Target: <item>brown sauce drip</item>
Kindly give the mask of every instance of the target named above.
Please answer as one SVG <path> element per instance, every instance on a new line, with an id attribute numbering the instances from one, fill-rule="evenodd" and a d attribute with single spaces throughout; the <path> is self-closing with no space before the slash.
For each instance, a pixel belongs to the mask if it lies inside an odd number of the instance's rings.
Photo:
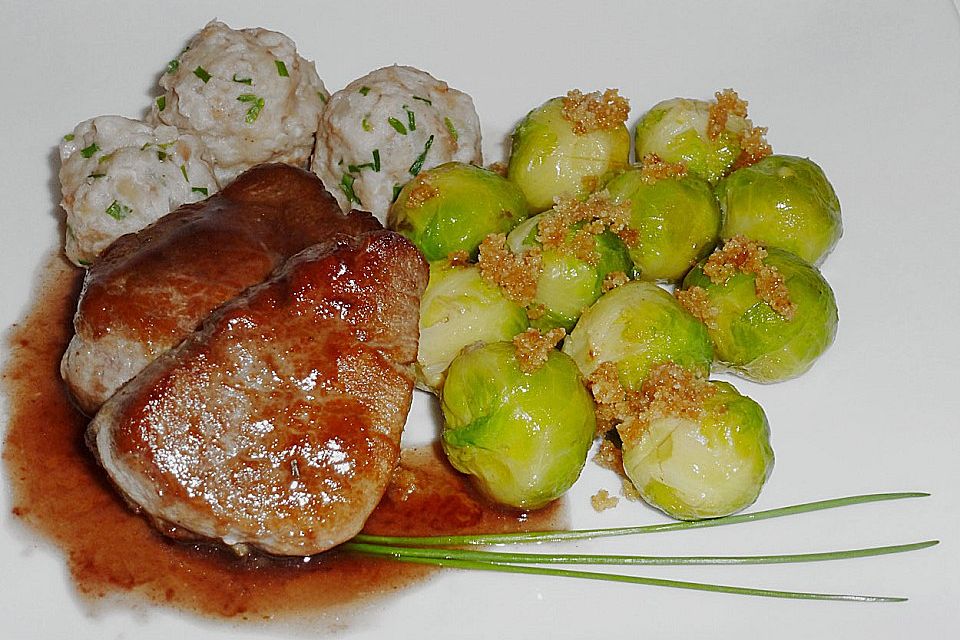
<path id="1" fill-rule="evenodd" d="M 9 353 L 2 377 L 10 411 L 3 458 L 12 490 L 13 512 L 64 552 L 77 590 L 90 601 L 123 594 L 207 616 L 249 620 L 290 619 L 294 615 L 335 613 L 340 616 L 430 576 L 432 569 L 332 551 L 309 559 L 281 559 L 258 556 L 238 557 L 216 546 L 179 543 L 160 534 L 123 502 L 82 442 L 87 419 L 73 407 L 59 375 L 59 360 L 72 334 L 72 319 L 83 275 L 57 255 L 48 261 L 35 293 L 35 304 L 7 335 Z M 367 533 L 420 535 L 555 528 L 562 526 L 562 507 L 556 506 L 524 515 L 498 510 L 479 497 L 434 448 L 404 451 L 398 478 L 367 523 Z"/>

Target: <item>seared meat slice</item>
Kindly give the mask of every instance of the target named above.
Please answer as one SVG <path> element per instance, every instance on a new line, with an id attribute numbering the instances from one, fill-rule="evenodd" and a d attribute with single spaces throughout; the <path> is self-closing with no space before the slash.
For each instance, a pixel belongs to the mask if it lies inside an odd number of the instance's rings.
<path id="1" fill-rule="evenodd" d="M 107 248 L 87 273 L 74 322 L 75 333 L 61 364 L 61 374 L 81 408 L 90 415 L 123 384 L 154 359 L 183 340 L 215 308 L 266 277 L 294 253 L 340 234 L 354 235 L 381 227 L 369 213 L 342 214 L 335 199 L 326 192 L 314 174 L 285 165 L 261 165 L 244 173 L 223 191 L 200 203 L 184 206 L 137 233 L 121 237 Z"/>
<path id="2" fill-rule="evenodd" d="M 294 257 L 272 278 L 219 308 L 178 347 L 161 356 L 108 400 L 88 427 L 87 441 L 120 491 L 164 528 L 172 526 L 231 545 L 250 545 L 275 555 L 308 555 L 325 550 L 356 535 L 380 499 L 399 456 L 400 435 L 411 402 L 417 349 L 419 300 L 429 275 L 421 255 L 407 240 L 391 231 L 378 231 L 309 248 Z"/>

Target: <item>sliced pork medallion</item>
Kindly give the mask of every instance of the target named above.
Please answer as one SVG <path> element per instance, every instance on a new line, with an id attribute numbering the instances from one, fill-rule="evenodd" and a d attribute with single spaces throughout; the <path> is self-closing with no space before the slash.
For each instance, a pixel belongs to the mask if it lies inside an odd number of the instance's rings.
<path id="1" fill-rule="evenodd" d="M 399 456 L 400 435 L 411 402 L 417 346 L 419 303 L 428 275 L 425 263 L 413 245 L 392 231 L 379 231 L 312 247 L 294 257 L 272 278 L 218 309 L 179 347 L 162 356 L 105 403 L 88 429 L 88 442 L 121 492 L 164 528 L 171 526 L 231 545 L 247 545 L 277 555 L 306 555 L 321 552 L 355 535 L 379 501 Z"/>
<path id="2" fill-rule="evenodd" d="M 283 165 L 263 165 L 250 170 L 218 194 L 201 203 L 183 207 L 136 234 L 123 236 L 107 248 L 87 273 L 74 322 L 75 332 L 62 361 L 61 373 L 80 407 L 90 415 L 117 389 L 159 355 L 181 342 L 212 310 L 250 286 L 259 283 L 293 254 L 339 234 L 354 235 L 381 227 L 370 215 L 358 213 L 342 214 L 334 198 L 325 191 L 319 179 L 307 171 Z"/>

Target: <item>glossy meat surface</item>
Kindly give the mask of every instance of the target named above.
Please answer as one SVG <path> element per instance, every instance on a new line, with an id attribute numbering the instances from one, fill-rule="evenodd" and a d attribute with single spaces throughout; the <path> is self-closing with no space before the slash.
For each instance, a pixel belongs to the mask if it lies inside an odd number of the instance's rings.
<path id="1" fill-rule="evenodd" d="M 345 237 L 309 248 L 292 258 L 272 278 L 219 308 L 183 344 L 161 356 L 105 403 L 88 429 L 88 442 L 121 492 L 160 524 L 233 545 L 250 545 L 272 554 L 305 555 L 320 552 L 354 536 L 379 501 L 398 458 L 400 436 L 411 401 L 417 348 L 419 299 L 426 284 L 427 268 L 418 251 L 400 235 L 387 231 L 376 231 L 352 238 Z"/>
<path id="2" fill-rule="evenodd" d="M 140 232 L 122 237 L 108 247 L 87 273 L 74 324 L 76 333 L 62 361 L 61 373 L 80 407 L 90 415 L 127 380 L 191 333 L 212 310 L 250 286 L 261 282 L 289 257 L 311 245 L 330 239 L 339 234 L 355 235 L 381 227 L 369 214 L 354 212 L 345 215 L 312 173 L 280 164 L 255 166 L 219 193 L 200 203 L 184 206 Z"/>

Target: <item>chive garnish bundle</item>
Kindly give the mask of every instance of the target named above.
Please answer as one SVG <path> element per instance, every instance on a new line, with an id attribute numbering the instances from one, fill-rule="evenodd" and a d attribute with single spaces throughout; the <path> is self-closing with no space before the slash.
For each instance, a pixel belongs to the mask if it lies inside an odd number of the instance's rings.
<path id="1" fill-rule="evenodd" d="M 939 544 L 937 540 L 873 547 L 811 553 L 735 556 L 653 556 L 504 552 L 457 548 L 466 546 L 515 544 L 577 540 L 706 528 L 769 519 L 866 503 L 929 496 L 921 492 L 901 492 L 860 495 L 812 502 L 714 519 L 629 527 L 560 531 L 549 531 L 443 536 L 387 536 L 360 534 L 340 547 L 346 551 L 392 559 L 397 561 L 463 569 L 517 573 L 608 581 L 742 595 L 795 599 L 871 602 L 895 602 L 907 600 L 901 597 L 774 590 L 555 568 L 534 565 L 574 564 L 579 565 L 678 565 L 733 564 L 742 565 L 798 563 L 863 558 L 919 550 Z"/>

